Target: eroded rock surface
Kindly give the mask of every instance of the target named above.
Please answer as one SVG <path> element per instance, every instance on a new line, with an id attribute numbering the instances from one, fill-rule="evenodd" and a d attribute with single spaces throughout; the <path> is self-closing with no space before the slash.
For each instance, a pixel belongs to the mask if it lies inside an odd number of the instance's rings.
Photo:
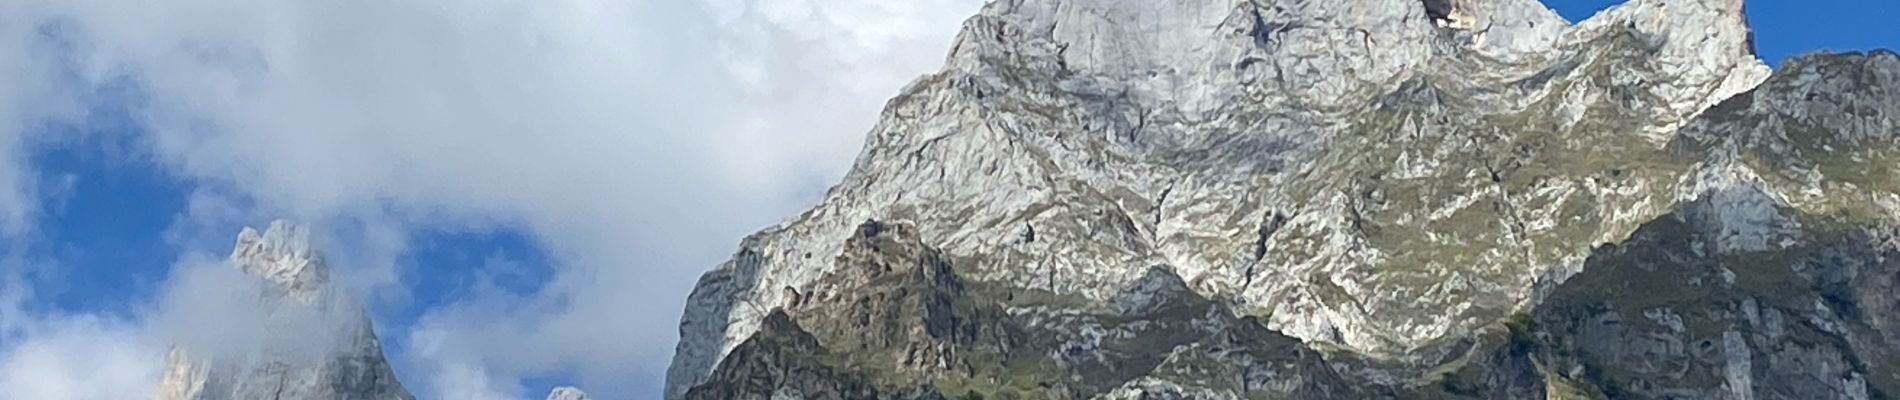
<path id="1" fill-rule="evenodd" d="M 1860 399 L 1894 395 L 1887 340 L 1893 307 L 1894 269 L 1884 267 L 1896 210 L 1900 63 L 1892 53 L 1810 56 L 1773 75 L 1754 55 L 1740 0 L 1636 0 L 1573 26 L 1531 0 L 1442 0 L 1248 1 L 998 0 L 967 22 L 943 71 L 919 79 L 891 101 L 849 175 L 810 211 L 746 239 L 734 259 L 703 276 L 689 302 L 668 384 L 669 399 L 714 389 L 725 395 L 814 397 L 734 388 L 737 382 L 799 382 L 824 395 L 1063 398 L 1459 398 L 1591 397 L 1769 398 L 1822 393 Z"/>

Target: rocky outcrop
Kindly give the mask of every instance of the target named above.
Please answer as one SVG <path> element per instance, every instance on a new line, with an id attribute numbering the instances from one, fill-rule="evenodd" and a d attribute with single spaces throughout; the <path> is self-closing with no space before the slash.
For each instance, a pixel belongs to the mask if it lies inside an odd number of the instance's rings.
<path id="1" fill-rule="evenodd" d="M 1884 345 L 1856 347 L 1855 338 L 1892 336 L 1843 313 L 1838 304 L 1831 305 L 1797 268 L 1830 262 L 1826 248 L 1840 246 L 1858 247 L 1866 243 L 1813 243 L 1817 247 L 1728 248 L 1712 221 L 1692 217 L 1694 210 L 1728 206 L 1718 201 L 1692 204 L 1687 213 L 1668 216 L 1645 225 L 1628 242 L 1599 249 L 1582 274 L 1569 281 L 1535 312 L 1542 357 L 1557 374 L 1607 398 L 1697 398 L 1701 399 L 1804 398 L 1869 399 L 1869 376 L 1888 383 L 1899 365 L 1889 361 L 1894 348 Z"/>
<path id="2" fill-rule="evenodd" d="M 766 316 L 758 333 L 739 346 L 722 363 L 717 372 L 708 378 L 708 384 L 698 386 L 683 395 L 688 399 L 769 399 L 786 397 L 822 400 L 874 399 L 883 397 L 867 377 L 836 365 L 833 354 L 819 344 L 816 339 L 781 311 Z"/>
<path id="3" fill-rule="evenodd" d="M 258 281 L 257 287 L 234 287 L 259 303 L 256 315 L 231 317 L 258 319 L 238 321 L 272 337 L 244 341 L 259 344 L 262 348 L 209 348 L 219 344 L 202 342 L 173 347 L 153 398 L 161 400 L 216 399 L 331 399 L 402 400 L 415 398 L 395 379 L 366 313 L 334 287 L 322 256 L 312 247 L 307 229 L 279 220 L 262 233 L 247 227 L 241 234 L 228 264 Z"/>
<path id="4" fill-rule="evenodd" d="M 589 400 L 590 398 L 585 392 L 573 387 L 559 387 L 552 389 L 546 400 Z"/>
<path id="5" fill-rule="evenodd" d="M 941 251 L 921 244 L 913 227 L 871 221 L 860 225 L 838 258 L 836 271 L 816 283 L 812 292 L 787 294 L 788 302 L 774 309 L 761 331 L 728 355 L 708 382 L 687 392 L 688 399 L 783 398 L 828 399 L 887 398 L 1139 398 L 1170 393 L 1210 393 L 1233 398 L 1293 398 L 1356 397 L 1391 389 L 1352 386 L 1333 372 L 1322 356 L 1294 339 L 1270 331 L 1256 319 L 1236 317 L 1231 310 L 1192 291 L 1181 278 L 1162 267 L 1152 268 L 1132 287 L 1103 308 L 1084 305 L 1085 299 L 1040 291 L 965 282 L 958 271 L 981 260 L 949 260 Z"/>
<path id="6" fill-rule="evenodd" d="M 746 239 L 734 259 L 704 276 L 689 300 L 667 389 L 669 399 L 714 382 L 768 314 L 782 313 L 829 356 L 826 371 L 863 373 L 868 390 L 908 389 L 892 382 L 930 382 L 945 396 L 1007 392 L 1033 397 L 1325 398 L 1467 396 L 1511 398 L 1619 393 L 1708 396 L 1711 381 L 1629 380 L 1587 373 L 1591 365 L 1636 368 L 1592 358 L 1656 331 L 1586 331 L 1574 319 L 1597 315 L 1543 304 L 1593 304 L 1584 296 L 1630 296 L 1616 284 L 1576 290 L 1618 264 L 1615 249 L 1675 246 L 1640 244 L 1672 222 L 1714 247 L 1670 248 L 1686 267 L 1707 269 L 1725 255 L 1810 249 L 1821 225 L 1877 231 L 1893 218 L 1895 175 L 1857 161 L 1893 160 L 1893 55 L 1816 56 L 1774 77 L 1754 55 L 1740 0 L 1635 0 L 1574 26 L 1530 0 L 1173 1 L 1015 0 L 993 2 L 967 22 L 943 71 L 919 79 L 891 101 L 852 170 L 814 209 Z M 1865 266 L 1827 274 L 1833 298 L 1854 298 L 1891 280 L 1864 277 Z M 866 220 L 913 238 L 895 248 L 865 247 Z M 1732 369 L 1768 394 L 1792 378 L 1753 372 L 1756 363 Z M 1762 355 L 1782 340 L 1736 329 L 1736 345 Z M 1191 300 L 1185 308 L 1145 307 L 1148 291 Z M 845 327 L 874 327 L 866 337 L 834 339 Z M 1833 371 L 1873 382 L 1878 368 Z M 1785 355 L 1833 362 L 1828 351 Z M 1730 305 L 1683 304 L 1682 309 L 1717 310 Z M 885 265 L 891 272 L 867 275 L 864 265 Z M 1880 254 L 1872 244 L 1845 254 Z"/>

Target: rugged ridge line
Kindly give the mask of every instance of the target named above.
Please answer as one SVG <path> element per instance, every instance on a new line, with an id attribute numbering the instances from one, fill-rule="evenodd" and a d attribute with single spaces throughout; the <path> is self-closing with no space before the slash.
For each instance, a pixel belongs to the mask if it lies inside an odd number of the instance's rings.
<path id="1" fill-rule="evenodd" d="M 912 226 L 919 241 L 953 259 L 977 260 L 957 267 L 962 280 L 1056 297 L 1072 312 L 1098 313 L 1160 265 L 1195 292 L 1309 344 L 1367 358 L 1363 374 L 1394 386 L 1465 352 L 1483 332 L 1536 303 L 1584 267 L 1594 245 L 1621 241 L 1644 224 L 1703 194 L 1709 163 L 1677 153 L 1676 132 L 1713 106 L 1764 81 L 1770 71 L 1755 57 L 1740 1 L 1635 0 L 1573 26 L 1534 0 L 1277 2 L 1263 1 L 1002 0 L 966 22 L 943 71 L 921 78 L 891 101 L 849 175 L 813 210 L 747 238 L 735 258 L 703 276 L 688 302 L 666 395 L 675 400 L 706 380 L 733 349 L 754 336 L 763 318 L 798 302 L 839 269 L 854 231 L 867 219 Z M 999 306 L 1018 316 L 1044 305 L 1007 301 Z"/>
<path id="2" fill-rule="evenodd" d="M 769 358 L 729 358 L 732 350 L 762 335 L 761 319 L 776 314 L 816 343 L 795 366 L 822 366 L 885 396 L 962 396 L 995 389 L 1048 398 L 1109 398 L 1158 394 L 1196 398 L 1301 398 L 1289 392 L 1257 392 L 1255 384 L 1290 389 L 1288 381 L 1213 382 L 1207 372 L 1238 364 L 1233 358 L 1186 358 L 1189 340 L 1147 344 L 1178 362 L 1109 374 L 1072 356 L 1162 356 L 1105 347 L 1078 333 L 1113 329 L 1076 319 L 1120 316 L 1116 302 L 1164 270 L 1190 292 L 1325 355 L 1310 377 L 1340 373 L 1333 383 L 1375 391 L 1352 396 L 1523 398 L 1532 394 L 1664 394 L 1656 378 L 1593 374 L 1635 359 L 1588 357 L 1631 348 L 1574 326 L 1582 312 L 1540 306 L 1602 296 L 1643 296 L 1591 269 L 1618 269 L 1607 242 L 1643 248 L 1655 230 L 1679 221 L 1702 230 L 1683 254 L 1773 253 L 1772 246 L 1886 248 L 1875 241 L 1806 243 L 1816 226 L 1880 230 L 1894 208 L 1888 170 L 1860 171 L 1831 153 L 1851 147 L 1853 160 L 1891 159 L 1882 140 L 1894 136 L 1888 84 L 1892 53 L 1799 61 L 1774 79 L 1756 58 L 1740 0 L 1634 0 L 1573 26 L 1531 0 L 1354 0 L 1350 2 L 1124 2 L 1120 0 L 998 0 L 967 22 L 943 70 L 915 82 L 889 103 L 852 170 L 818 207 L 744 240 L 736 257 L 699 280 L 684 316 L 666 395 L 675 399 L 730 368 L 752 368 Z M 896 253 L 947 261 L 949 275 L 997 303 L 947 301 L 982 332 L 1046 332 L 1061 343 L 1037 343 L 1006 334 L 960 342 L 925 336 L 890 336 L 877 348 L 829 338 L 850 324 L 797 310 L 849 306 L 824 297 L 852 272 L 864 219 L 899 227 L 919 243 Z M 1688 396 L 1739 396 L 1739 384 L 1787 393 L 1791 377 L 1728 368 L 1726 381 L 1669 381 Z M 1884 364 L 1853 359 L 1840 384 L 1808 388 L 1853 396 L 1885 391 Z M 1055 362 L 1033 380 L 962 384 L 1016 373 L 985 372 L 984 364 Z M 933 355 L 942 362 L 896 369 L 876 355 Z M 1777 264 L 1765 278 L 1813 281 L 1806 266 Z M 920 287 L 855 283 L 844 294 L 872 294 Z M 1768 355 L 1781 335 L 1749 340 L 1750 355 Z M 1647 303 L 1617 316 L 1665 314 L 1672 303 Z M 1870 328 L 1859 336 L 1885 336 L 1877 322 L 1819 315 Z M 1043 348 L 1026 361 L 983 356 Z M 902 323 L 913 315 L 893 311 L 863 318 Z M 955 387 L 905 387 L 896 381 L 949 383 Z M 1819 296 L 1867 290 L 1834 285 Z M 1170 338 L 1136 330 L 1122 337 Z M 1866 354 L 1875 346 L 1834 347 Z"/>

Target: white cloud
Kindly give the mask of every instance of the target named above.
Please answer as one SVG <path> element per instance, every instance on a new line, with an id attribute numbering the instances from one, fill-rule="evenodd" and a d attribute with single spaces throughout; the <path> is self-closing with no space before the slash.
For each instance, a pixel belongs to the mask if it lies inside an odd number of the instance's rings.
<path id="1" fill-rule="evenodd" d="M 174 345 L 186 346 L 197 356 L 252 363 L 267 357 L 273 360 L 318 360 L 337 351 L 340 341 L 361 326 L 353 305 L 337 297 L 324 297 L 319 305 L 297 304 L 269 295 L 265 282 L 246 275 L 225 262 L 201 255 L 188 255 L 172 271 L 156 301 L 120 312 L 74 312 L 45 307 L 34 285 L 53 286 L 85 284 L 71 281 L 54 265 L 11 259 L 0 262 L 0 399 L 113 400 L 147 398 L 165 365 L 165 351 Z"/>
<path id="2" fill-rule="evenodd" d="M 152 334 L 188 349 L 198 358 L 251 362 L 262 360 L 315 364 L 342 350 L 362 327 L 358 305 L 342 296 L 319 295 L 307 300 L 294 300 L 273 293 L 280 290 L 221 261 L 188 261 L 174 267 L 155 314 L 145 323 Z"/>
<path id="3" fill-rule="evenodd" d="M 503 390 L 496 388 L 496 384 L 491 381 L 488 374 L 478 368 L 471 367 L 466 364 L 449 364 L 435 370 L 436 374 L 430 377 L 430 386 L 441 398 L 450 399 L 483 400 L 508 400 L 515 397 L 510 394 L 519 390 Z"/>
<path id="4" fill-rule="evenodd" d="M 79 400 L 134 399 L 146 398 L 146 393 L 157 380 L 158 369 L 162 366 L 162 353 L 135 327 L 123 322 L 104 320 L 86 316 L 70 316 L 48 321 L 36 321 L 37 331 L 18 337 L 25 339 L 0 348 L 0 399 Z"/>
<path id="5" fill-rule="evenodd" d="M 0 399 L 113 400 L 148 398 L 165 366 L 165 351 L 175 345 L 189 349 L 194 357 L 240 363 L 279 362 L 316 363 L 337 352 L 362 326 L 359 306 L 340 296 L 317 296 L 310 305 L 271 294 L 277 289 L 221 260 L 207 254 L 189 254 L 172 269 L 155 302 L 118 313 L 95 313 L 37 310 L 33 283 L 66 282 L 56 266 L 14 260 L 0 261 Z"/>
<path id="6" fill-rule="evenodd" d="M 481 354 L 445 347 L 455 337 L 463 334 L 429 327 L 416 329 L 410 335 L 414 355 L 421 363 L 426 376 L 420 377 L 422 381 L 411 385 L 411 390 L 422 390 L 444 399 L 500 400 L 512 398 L 525 389 L 515 382 L 498 382 L 494 376 L 511 374 L 497 374 L 486 369 L 483 362 L 477 361 Z"/>
<path id="7" fill-rule="evenodd" d="M 130 320 L 99 315 L 34 312 L 26 307 L 36 292 L 26 285 L 25 273 L 43 267 L 14 260 L 0 261 L 0 399 L 95 400 L 145 398 L 146 391 L 155 383 L 162 360 L 161 347 L 136 323 Z"/>
<path id="8" fill-rule="evenodd" d="M 0 77 L 7 77 L 0 80 L 0 233 L 12 237 L 26 232 L 38 208 L 36 174 L 28 168 L 26 155 L 31 145 L 27 132 L 34 126 L 51 120 L 71 119 L 80 111 L 74 91 L 67 84 L 72 78 L 63 72 L 67 52 L 59 40 L 57 25 L 48 25 L 49 20 L 34 7 L 16 2 L 0 3 Z"/>
<path id="9" fill-rule="evenodd" d="M 66 25 L 82 53 L 74 60 L 79 78 L 96 84 L 123 77 L 137 82 L 147 100 L 140 112 L 152 150 L 167 167 L 212 189 L 195 194 L 188 219 L 258 219 L 230 214 L 235 209 L 355 227 L 349 257 L 372 287 L 401 287 L 387 267 L 404 250 L 401 231 L 470 229 L 497 224 L 526 227 L 551 252 L 559 273 L 543 294 L 479 296 L 434 312 L 416 335 L 434 337 L 440 372 L 481 375 L 482 382 L 506 382 L 541 371 L 577 370 L 593 393 L 613 398 L 655 395 L 675 338 L 678 312 L 697 275 L 729 255 L 741 236 L 793 213 L 844 172 L 885 99 L 914 76 L 937 68 L 959 23 L 981 0 L 870 1 L 690 0 L 589 1 L 443 0 L 410 1 L 14 0 L 0 6 L 0 70 L 33 77 L 52 73 L 31 61 L 30 27 L 53 22 Z M 0 114 L 0 153 L 17 153 L 23 95 L 44 90 L 0 79 Z M 0 167 L 0 222 L 29 213 L 30 186 Z M 206 243 L 187 229 L 180 244 Z"/>

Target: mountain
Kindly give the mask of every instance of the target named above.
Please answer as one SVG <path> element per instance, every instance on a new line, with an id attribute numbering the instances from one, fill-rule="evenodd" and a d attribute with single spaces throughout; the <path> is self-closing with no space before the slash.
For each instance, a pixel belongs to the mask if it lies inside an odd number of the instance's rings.
<path id="1" fill-rule="evenodd" d="M 736 255 L 701 278 L 689 300 L 667 386 L 667 399 L 1050 398 L 1893 398 L 1900 395 L 1900 329 L 1891 316 L 1900 305 L 1900 174 L 1900 56 L 1890 53 L 1808 55 L 1772 73 L 1755 55 L 1741 0 L 1633 0 L 1573 26 L 1534 0 L 996 0 L 966 22 L 942 71 L 919 78 L 889 102 L 850 173 L 813 209 L 743 240 Z"/>
<path id="2" fill-rule="evenodd" d="M 262 233 L 247 227 L 241 234 L 227 264 L 240 271 L 249 282 L 234 282 L 235 302 L 255 301 L 256 308 L 239 308 L 243 314 L 227 316 L 253 332 L 233 333 L 244 337 L 226 342 L 216 338 L 186 338 L 196 342 L 173 347 L 153 397 L 159 400 L 264 399 L 349 399 L 378 400 L 415 399 L 394 376 L 365 311 L 331 284 L 329 267 L 312 245 L 308 229 L 279 220 Z"/>

